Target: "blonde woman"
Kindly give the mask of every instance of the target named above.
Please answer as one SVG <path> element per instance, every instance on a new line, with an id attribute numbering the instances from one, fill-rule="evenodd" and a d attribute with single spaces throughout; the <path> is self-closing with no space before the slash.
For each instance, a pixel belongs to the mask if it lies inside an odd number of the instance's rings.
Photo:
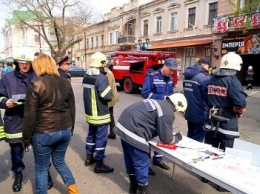
<path id="1" fill-rule="evenodd" d="M 71 194 L 78 193 L 74 178 L 69 168 L 65 162 L 65 155 L 73 132 L 75 120 L 75 102 L 73 90 L 69 81 L 60 77 L 54 59 L 46 54 L 42 54 L 35 59 L 32 64 L 34 70 L 38 78 L 32 81 L 29 86 L 26 96 L 25 107 L 25 115 L 23 125 L 23 142 L 24 146 L 28 146 L 32 142 L 35 161 L 36 191 L 37 194 L 47 194 L 47 181 L 50 159 L 52 156 L 52 161 L 56 169 L 61 176 L 68 189 L 68 193 Z"/>

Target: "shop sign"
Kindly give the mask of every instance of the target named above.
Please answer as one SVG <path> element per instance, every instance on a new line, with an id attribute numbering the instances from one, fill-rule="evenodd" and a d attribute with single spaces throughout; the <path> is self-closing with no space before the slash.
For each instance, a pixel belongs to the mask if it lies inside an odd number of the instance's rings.
<path id="1" fill-rule="evenodd" d="M 251 25 L 254 26 L 258 26 L 260 23 L 260 13 L 256 13 L 252 15 L 252 20 Z"/>
<path id="2" fill-rule="evenodd" d="M 234 17 L 233 20 L 233 26 L 236 28 L 244 27 L 245 25 L 246 16 L 243 16 L 239 17 Z"/>
<path id="3" fill-rule="evenodd" d="M 228 23 L 229 19 L 227 18 L 221 18 L 221 19 L 217 21 L 217 31 L 220 32 L 224 33 L 224 32 L 228 31 L 229 27 L 228 29 Z"/>
<path id="4" fill-rule="evenodd" d="M 256 34 L 252 34 L 248 35 L 247 33 L 247 35 L 237 36 L 222 37 L 221 54 L 223 55 L 229 52 L 235 52 L 239 54 L 260 54 L 260 37 Z"/>

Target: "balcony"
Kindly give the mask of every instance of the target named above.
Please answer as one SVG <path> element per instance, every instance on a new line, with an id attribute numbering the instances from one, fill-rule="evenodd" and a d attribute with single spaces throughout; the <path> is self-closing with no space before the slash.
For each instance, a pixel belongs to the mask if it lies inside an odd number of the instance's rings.
<path id="1" fill-rule="evenodd" d="M 122 37 L 118 38 L 118 44 L 126 45 L 131 44 L 133 44 L 135 40 L 135 37 L 133 36 L 124 36 L 126 37 Z"/>
<path id="2" fill-rule="evenodd" d="M 230 31 L 240 29 L 259 27 L 260 25 L 260 12 L 256 12 L 254 13 L 237 16 L 224 16 L 218 17 L 214 19 L 214 26 L 213 33 L 225 33 L 228 31 Z"/>

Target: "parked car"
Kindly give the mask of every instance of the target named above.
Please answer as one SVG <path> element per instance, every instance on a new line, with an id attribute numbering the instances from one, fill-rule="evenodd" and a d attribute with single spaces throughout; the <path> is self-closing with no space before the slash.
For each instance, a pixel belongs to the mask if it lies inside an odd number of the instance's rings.
<path id="1" fill-rule="evenodd" d="M 72 77 L 84 77 L 84 76 L 86 72 L 86 70 L 81 67 L 77 66 L 70 66 L 69 69 L 68 74 Z"/>

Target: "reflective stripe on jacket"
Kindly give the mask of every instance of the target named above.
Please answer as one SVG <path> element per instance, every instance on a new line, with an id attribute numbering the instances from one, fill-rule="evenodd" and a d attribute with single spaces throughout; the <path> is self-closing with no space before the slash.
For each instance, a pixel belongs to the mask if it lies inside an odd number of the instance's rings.
<path id="1" fill-rule="evenodd" d="M 107 124 L 111 122 L 109 109 L 108 106 L 108 102 L 111 101 L 113 95 L 112 94 L 112 90 L 109 84 L 108 79 L 103 73 L 98 74 L 100 75 L 90 75 L 86 74 L 84 77 L 83 82 L 83 95 L 85 112 L 86 116 L 86 120 L 89 124 L 96 125 L 100 125 Z"/>

